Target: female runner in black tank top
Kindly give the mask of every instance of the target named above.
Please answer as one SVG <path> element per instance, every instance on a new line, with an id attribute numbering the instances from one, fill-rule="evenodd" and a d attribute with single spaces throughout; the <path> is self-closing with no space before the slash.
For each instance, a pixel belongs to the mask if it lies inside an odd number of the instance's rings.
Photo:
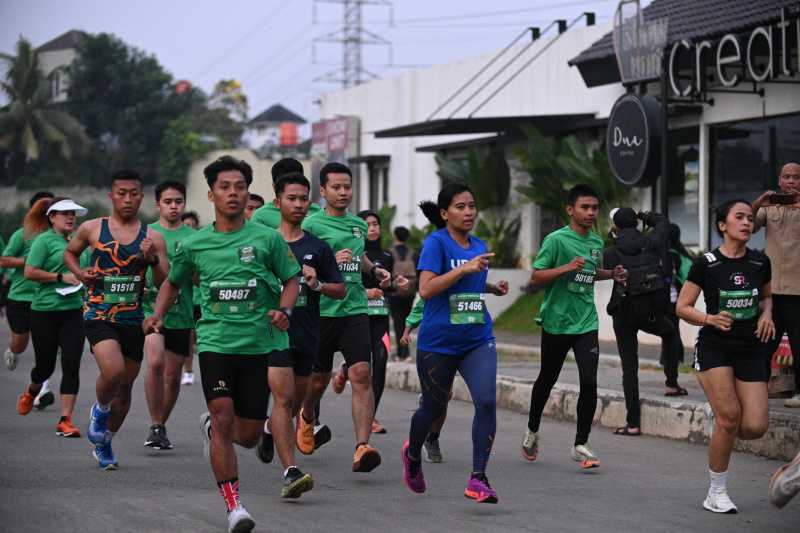
<path id="1" fill-rule="evenodd" d="M 764 343 L 775 336 L 772 310 L 770 261 L 766 256 L 747 248 L 753 229 L 753 209 L 746 200 L 732 200 L 716 208 L 716 229 L 725 242 L 718 248 L 696 259 L 678 297 L 677 312 L 679 317 L 702 328 L 699 332 L 695 356 L 696 374 L 716 418 L 709 446 L 709 463 L 710 489 L 702 507 L 715 513 L 734 513 L 738 510 L 727 495 L 726 484 L 728 466 L 735 438 L 749 440 L 761 437 L 768 428 L 767 355 Z M 705 297 L 706 312 L 699 311 L 694 306 L 702 291 Z"/>

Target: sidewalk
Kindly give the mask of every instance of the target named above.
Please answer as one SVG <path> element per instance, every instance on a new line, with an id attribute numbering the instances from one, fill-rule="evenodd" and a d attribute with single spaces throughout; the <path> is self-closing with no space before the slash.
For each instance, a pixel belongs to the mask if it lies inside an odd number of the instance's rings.
<path id="1" fill-rule="evenodd" d="M 651 354 L 655 352 L 655 361 L 643 356 L 639 376 L 639 383 L 643 434 L 658 436 L 698 443 L 707 443 L 710 433 L 709 417 L 711 413 L 701 388 L 692 374 L 683 372 L 679 377 L 680 384 L 689 391 L 688 397 L 664 397 L 664 374 L 657 366 L 658 353 L 650 346 Z M 790 460 L 800 448 L 800 410 L 783 407 L 783 400 L 770 400 L 770 428 L 765 436 L 755 441 L 737 441 L 736 449 L 772 458 Z M 608 354 L 608 346 L 601 346 L 601 361 L 598 371 L 598 405 L 595 417 L 595 424 L 611 429 L 625 425 L 625 407 L 619 358 L 615 350 Z M 538 374 L 540 366 L 538 360 L 499 362 L 498 368 L 497 391 L 498 407 L 528 413 L 531 387 Z M 564 366 L 545 410 L 545 415 L 559 420 L 574 421 L 579 388 L 578 372 L 575 363 L 568 359 Z M 411 363 L 389 363 L 387 370 L 386 387 L 418 392 L 419 386 L 415 365 Z M 498 333 L 498 352 L 538 358 L 539 340 L 534 334 L 525 339 L 525 346 L 508 342 L 526 336 L 514 336 Z M 469 392 L 458 376 L 453 394 L 455 399 L 470 401 Z M 605 431 L 597 427 L 594 431 Z"/>

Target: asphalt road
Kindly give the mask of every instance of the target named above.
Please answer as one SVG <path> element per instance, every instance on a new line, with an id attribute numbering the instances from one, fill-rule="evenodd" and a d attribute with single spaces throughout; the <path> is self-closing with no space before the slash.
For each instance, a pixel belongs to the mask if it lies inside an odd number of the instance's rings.
<path id="1" fill-rule="evenodd" d="M 767 483 L 778 462 L 741 454 L 734 456 L 728 490 L 740 509 L 739 515 L 715 515 L 700 508 L 707 486 L 706 447 L 650 437 L 619 438 L 597 428 L 591 440 L 602 461 L 602 468 L 582 473 L 568 455 L 574 432 L 572 424 L 544 422 L 540 459 L 531 464 L 521 459 L 518 448 L 525 421 L 523 415 L 499 412 L 497 439 L 488 474 L 501 499 L 499 505 L 477 504 L 462 497 L 471 464 L 471 405 L 454 401 L 441 441 L 446 463 L 424 466 L 429 491 L 423 495 L 413 494 L 402 485 L 400 451 L 417 398 L 414 394 L 386 391 L 378 416 L 390 433 L 372 439 L 383 455 L 383 464 L 370 475 L 350 472 L 353 443 L 348 391 L 341 396 L 327 395 L 323 405 L 323 419 L 334 429 L 334 440 L 311 457 L 298 457 L 299 467 L 315 476 L 316 488 L 298 501 L 280 500 L 280 465 L 262 465 L 251 450 L 239 450 L 242 501 L 257 521 L 257 531 L 303 532 L 478 531 L 603 532 L 607 531 L 800 532 L 800 497 L 780 512 L 770 506 L 766 498 Z M 142 447 L 149 425 L 141 378 L 137 381 L 131 414 L 113 442 L 121 470 L 107 473 L 96 468 L 87 439 L 62 439 L 54 435 L 58 405 L 22 417 L 16 414 L 15 399 L 23 388 L 33 361 L 30 348 L 14 373 L 0 367 L 0 406 L 0 531 L 116 531 L 224 531 L 226 522 L 223 505 L 203 453 L 196 420 L 205 407 L 200 386 L 184 387 L 167 429 L 176 449 L 159 452 Z M 97 372 L 92 356 L 85 354 L 76 423 L 84 430 Z"/>

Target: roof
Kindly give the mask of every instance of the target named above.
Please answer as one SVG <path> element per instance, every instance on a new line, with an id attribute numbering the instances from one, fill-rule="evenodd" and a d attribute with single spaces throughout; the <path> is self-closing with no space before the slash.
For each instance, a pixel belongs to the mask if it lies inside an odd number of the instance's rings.
<path id="1" fill-rule="evenodd" d="M 71 30 L 39 46 L 36 52 L 45 52 L 62 50 L 75 49 L 87 38 L 88 34 L 85 32 L 78 30 Z"/>
<path id="2" fill-rule="evenodd" d="M 271 106 L 267 109 L 249 121 L 248 125 L 252 126 L 261 123 L 273 123 L 290 122 L 298 124 L 305 124 L 306 120 L 299 116 L 280 104 L 276 104 Z"/>
<path id="3" fill-rule="evenodd" d="M 655 0 L 642 10 L 645 21 L 665 17 L 669 17 L 668 34 L 668 45 L 682 39 L 713 38 L 728 33 L 737 33 L 764 23 L 772 22 L 780 18 L 780 10 L 785 7 L 794 9 L 798 4 L 797 0 Z M 612 40 L 612 33 L 610 32 L 570 61 L 569 65 L 578 67 L 588 87 L 618 82 L 620 78 Z"/>
<path id="4" fill-rule="evenodd" d="M 437 119 L 373 132 L 377 138 L 459 134 L 492 133 L 503 132 L 521 134 L 520 125 L 531 124 L 546 135 L 566 131 L 572 131 L 593 125 L 596 121 L 594 114 L 559 114 L 555 115 L 515 116 Z"/>

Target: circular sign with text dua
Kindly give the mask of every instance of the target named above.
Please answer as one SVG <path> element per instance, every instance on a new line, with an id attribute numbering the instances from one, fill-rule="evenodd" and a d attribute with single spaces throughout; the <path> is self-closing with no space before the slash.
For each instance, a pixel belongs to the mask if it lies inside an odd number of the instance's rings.
<path id="1" fill-rule="evenodd" d="M 655 97 L 648 95 L 641 97 L 631 94 L 622 95 L 615 103 L 609 117 L 606 142 L 609 165 L 612 172 L 619 181 L 627 185 L 644 187 L 654 184 L 660 174 L 660 104 Z"/>

